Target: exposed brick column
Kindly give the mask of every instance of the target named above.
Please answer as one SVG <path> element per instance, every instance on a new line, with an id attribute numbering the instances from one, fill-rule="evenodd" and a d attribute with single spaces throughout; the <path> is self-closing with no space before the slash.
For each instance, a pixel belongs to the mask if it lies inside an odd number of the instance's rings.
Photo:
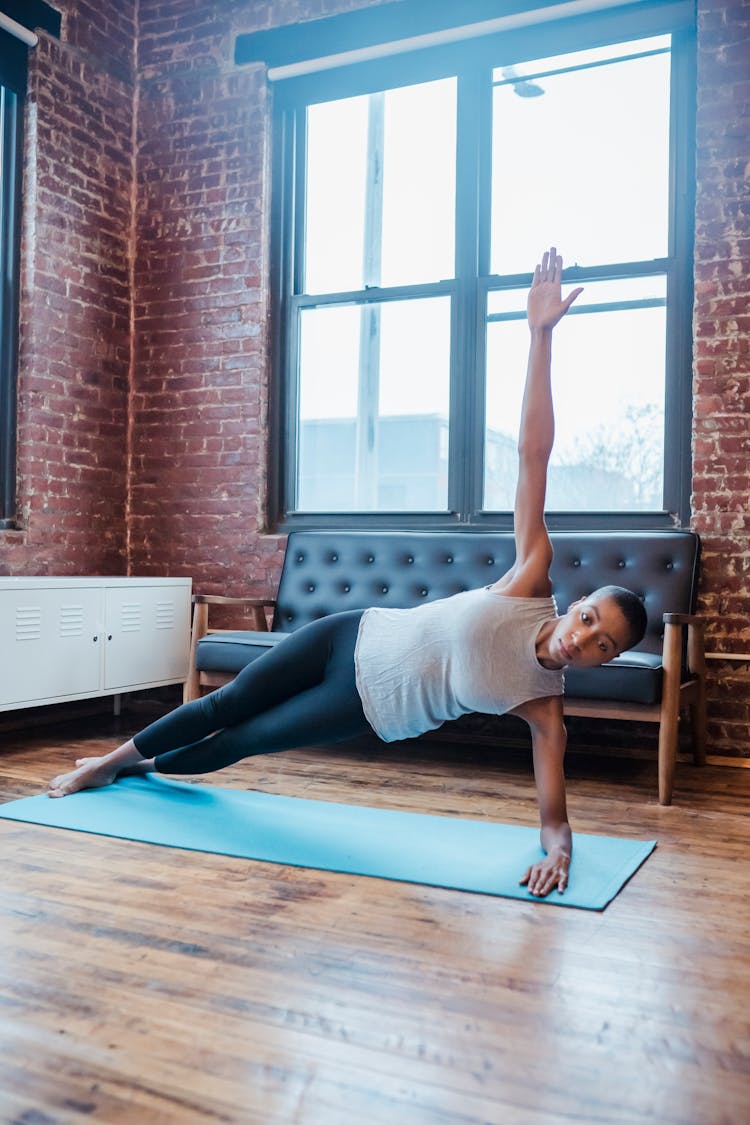
<path id="1" fill-rule="evenodd" d="M 695 310 L 693 524 L 703 540 L 701 609 L 709 618 L 709 648 L 721 651 L 750 652 L 750 228 L 750 6 L 737 0 L 698 0 L 697 189 L 695 251 Z M 750 754 L 750 664 L 712 665 L 715 674 L 710 693 L 709 751 Z"/>

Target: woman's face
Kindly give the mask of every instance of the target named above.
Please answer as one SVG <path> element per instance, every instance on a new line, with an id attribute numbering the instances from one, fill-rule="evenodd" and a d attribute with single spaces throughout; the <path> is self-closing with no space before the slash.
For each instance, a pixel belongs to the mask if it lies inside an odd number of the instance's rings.
<path id="1" fill-rule="evenodd" d="M 592 667 L 607 663 L 627 648 L 630 634 L 628 623 L 616 603 L 609 597 L 584 598 L 572 604 L 566 614 L 560 617 L 550 640 L 550 653 L 553 659 L 571 667 Z"/>

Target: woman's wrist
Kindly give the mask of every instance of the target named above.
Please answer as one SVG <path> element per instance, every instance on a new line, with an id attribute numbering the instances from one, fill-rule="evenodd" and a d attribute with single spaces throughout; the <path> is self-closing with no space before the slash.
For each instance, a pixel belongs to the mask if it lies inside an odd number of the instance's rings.
<path id="1" fill-rule="evenodd" d="M 541 832 L 541 842 L 544 850 L 548 856 L 564 855 L 569 862 L 571 857 L 573 844 L 571 830 L 566 821 L 543 825 Z"/>

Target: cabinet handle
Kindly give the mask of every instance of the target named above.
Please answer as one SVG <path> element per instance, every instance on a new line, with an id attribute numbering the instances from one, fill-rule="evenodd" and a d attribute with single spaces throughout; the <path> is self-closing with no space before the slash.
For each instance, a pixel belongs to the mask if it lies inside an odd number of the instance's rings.
<path id="1" fill-rule="evenodd" d="M 98 635 L 96 635 L 93 637 L 93 641 L 96 642 L 99 640 Z"/>
<path id="2" fill-rule="evenodd" d="M 108 634 L 107 639 L 109 642 L 110 640 L 111 642 L 113 634 Z"/>

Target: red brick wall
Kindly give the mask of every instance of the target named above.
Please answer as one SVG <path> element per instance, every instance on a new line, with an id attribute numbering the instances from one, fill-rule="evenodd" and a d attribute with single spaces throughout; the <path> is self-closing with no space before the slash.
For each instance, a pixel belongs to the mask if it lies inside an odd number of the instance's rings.
<path id="1" fill-rule="evenodd" d="M 61 41 L 44 36 L 30 54 L 23 198 L 22 284 L 18 400 L 18 530 L 0 533 L 0 574 L 123 573 L 125 569 L 125 509 L 127 474 L 127 404 L 130 358 L 130 274 L 134 23 L 116 0 L 97 0 L 96 7 L 66 0 Z"/>
<path id="2" fill-rule="evenodd" d="M 224 74 L 214 70 L 144 78 L 140 88 L 134 379 L 133 384 L 133 475 L 130 532 L 134 572 L 159 574 L 167 564 L 174 573 L 192 574 L 203 588 L 272 586 L 280 561 L 278 539 L 260 536 L 266 457 L 265 438 L 266 391 L 265 374 L 265 226 L 266 92 L 258 70 Z M 144 58 L 149 58 L 149 39 L 144 35 Z"/>
<path id="3" fill-rule="evenodd" d="M 269 97 L 262 68 L 236 68 L 232 63 L 235 33 L 357 7 L 363 3 L 246 3 L 206 5 L 196 0 L 140 0 L 138 64 L 139 79 L 137 227 L 132 502 L 129 529 L 133 572 L 190 574 L 204 592 L 273 594 L 283 558 L 284 538 L 263 532 L 267 472 L 268 330 Z"/>
<path id="4" fill-rule="evenodd" d="M 709 618 L 709 649 L 727 652 L 750 652 L 750 52 L 750 5 L 738 1 L 699 0 L 696 229 L 695 238 L 695 306 L 693 527 L 701 534 L 703 545 L 701 608 Z M 750 663 L 713 664 L 710 700 L 709 750 L 750 755 Z"/>

